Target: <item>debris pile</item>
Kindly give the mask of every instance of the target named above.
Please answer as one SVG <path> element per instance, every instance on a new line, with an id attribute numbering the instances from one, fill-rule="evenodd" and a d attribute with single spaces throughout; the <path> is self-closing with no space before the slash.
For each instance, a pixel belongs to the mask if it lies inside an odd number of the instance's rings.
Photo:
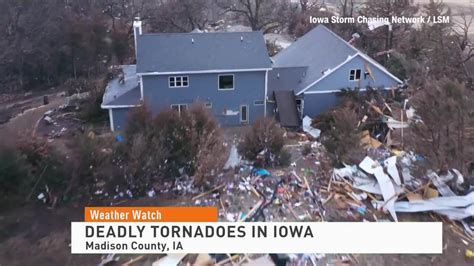
<path id="1" fill-rule="evenodd" d="M 42 119 L 35 128 L 35 133 L 48 138 L 49 141 L 70 135 L 74 135 L 78 131 L 82 133 L 85 131 L 85 121 L 81 119 L 78 112 L 80 109 L 80 102 L 87 98 L 90 93 L 87 92 L 76 94 L 66 98 L 66 103 L 54 109 L 49 110 L 45 112 Z"/>
<path id="2" fill-rule="evenodd" d="M 400 213 L 416 213 L 429 212 L 435 219 L 447 221 L 454 233 L 458 234 L 464 241 L 474 243 L 474 186 L 456 169 L 442 170 L 437 172 L 419 167 L 428 159 L 409 151 L 404 151 L 403 133 L 407 131 L 410 124 L 422 122 L 416 115 L 413 107 L 409 107 L 406 100 L 401 104 L 389 105 L 384 101 L 365 101 L 358 113 L 363 115 L 358 125 L 362 132 L 360 142 L 366 153 L 366 157 L 356 165 L 348 165 L 325 172 L 321 164 L 330 165 L 325 159 L 326 150 L 320 143 L 314 140 L 324 137 L 320 130 L 314 127 L 308 117 L 303 120 L 303 130 L 308 136 L 296 145 L 286 145 L 295 147 L 310 146 L 312 152 L 306 153 L 295 161 L 290 169 L 258 169 L 243 161 L 239 162 L 238 168 L 230 182 L 224 184 L 202 197 L 212 197 L 207 202 L 200 197 L 194 204 L 219 206 L 221 221 L 342 221 L 399 221 Z M 305 258 L 300 257 L 294 261 L 314 262 L 309 257 Z M 240 259 L 232 262 L 240 262 L 245 259 L 245 255 L 240 255 Z M 357 260 L 348 256 L 350 262 Z M 233 154 L 234 159 L 239 154 Z"/>
<path id="3" fill-rule="evenodd" d="M 167 254 L 165 255 L 150 256 L 140 255 L 134 256 L 127 260 L 121 265 L 138 265 L 167 266 L 190 265 L 200 266 L 219 265 L 243 265 L 247 266 L 274 265 L 309 265 L 318 265 L 315 263 L 322 261 L 327 262 L 327 264 L 338 264 L 358 262 L 357 256 L 349 255 L 335 255 L 334 258 L 328 259 L 322 254 L 267 254 L 263 255 L 255 254 Z M 110 264 L 118 261 L 121 258 L 112 254 L 107 256 L 103 256 L 102 260 L 98 265 L 114 265 Z"/>

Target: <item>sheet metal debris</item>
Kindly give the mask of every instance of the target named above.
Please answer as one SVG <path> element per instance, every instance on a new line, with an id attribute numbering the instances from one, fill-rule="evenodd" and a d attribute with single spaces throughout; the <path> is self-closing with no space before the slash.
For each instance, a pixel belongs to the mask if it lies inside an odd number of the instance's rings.
<path id="1" fill-rule="evenodd" d="M 314 128 L 311 125 L 312 120 L 310 117 L 306 116 L 303 119 L 303 124 L 302 122 L 303 128 L 303 129 L 306 133 L 310 134 L 313 138 L 319 138 L 321 134 L 321 130 Z"/>

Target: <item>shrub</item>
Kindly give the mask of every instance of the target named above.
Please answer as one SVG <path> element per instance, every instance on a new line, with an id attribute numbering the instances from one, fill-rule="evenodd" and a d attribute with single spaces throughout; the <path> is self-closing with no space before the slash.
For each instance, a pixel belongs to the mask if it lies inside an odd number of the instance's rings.
<path id="1" fill-rule="evenodd" d="M 22 193 L 26 183 L 31 179 L 29 167 L 24 157 L 14 148 L 0 147 L 0 195 L 6 196 L 17 195 Z M 4 200 L 2 197 L 0 200 Z"/>
<path id="2" fill-rule="evenodd" d="M 49 190 L 57 195 L 59 195 L 63 193 L 69 181 L 69 173 L 68 169 L 69 165 L 64 163 L 64 160 L 59 153 L 46 143 L 36 139 L 22 142 L 19 147 L 20 152 L 24 156 L 27 163 L 30 167 L 33 180 L 29 183 L 24 185 L 30 186 L 27 188 L 30 189 L 36 184 L 36 189 L 43 190 L 46 185 Z"/>
<path id="3" fill-rule="evenodd" d="M 328 125 L 322 133 L 321 142 L 326 148 L 335 163 L 345 163 L 354 164 L 359 163 L 362 158 L 363 160 L 364 152 L 360 145 L 360 130 L 357 126 L 359 121 L 357 115 L 351 108 L 345 107 L 340 108 L 325 114 L 325 119 L 328 123 Z"/>
<path id="4" fill-rule="evenodd" d="M 107 120 L 107 116 L 105 111 L 101 107 L 102 99 L 105 91 L 106 83 L 106 79 L 101 78 L 91 81 L 87 83 L 87 87 L 83 89 L 89 92 L 88 98 L 83 101 L 81 106 L 80 117 L 88 122 L 95 123 L 105 121 Z"/>
<path id="5" fill-rule="evenodd" d="M 149 131 L 149 129 L 152 125 L 152 116 L 148 109 L 143 106 L 131 109 L 126 125 L 124 132 L 125 136 L 127 136 L 127 141 L 134 141 L 134 134 L 142 134 Z"/>
<path id="6" fill-rule="evenodd" d="M 19 201 L 29 200 L 29 195 L 36 195 L 35 192 L 43 191 L 46 185 L 50 191 L 58 196 L 62 195 L 68 181 L 67 170 L 68 165 L 65 164 L 59 154 L 44 143 L 33 139 L 21 142 L 18 147 L 0 147 L 0 189 L 1 201 L 7 200 L 13 203 Z"/>
<path id="7" fill-rule="evenodd" d="M 287 155 L 282 154 L 284 143 L 284 131 L 274 119 L 266 117 L 255 121 L 246 133 L 243 139 L 239 144 L 238 148 L 239 152 L 245 159 L 252 160 L 256 160 L 258 155 L 263 151 L 264 158 L 263 165 L 268 165 L 275 164 L 280 165 L 283 158 L 289 160 Z"/>
<path id="8" fill-rule="evenodd" d="M 225 147 L 222 145 L 223 141 L 223 137 L 221 129 L 215 119 L 209 114 L 208 110 L 202 104 L 191 107 L 191 113 L 193 116 L 191 128 L 193 133 L 193 146 L 197 147 L 194 164 L 192 166 L 194 173 L 195 179 L 197 183 L 202 183 L 206 181 L 221 169 L 226 159 Z"/>
<path id="9" fill-rule="evenodd" d="M 125 130 L 126 142 L 126 152 L 129 170 L 133 176 L 139 176 L 141 183 L 163 178 L 180 176 L 181 174 L 194 175 L 196 183 L 202 183 L 207 181 L 215 175 L 224 162 L 225 158 L 221 158 L 225 153 L 222 138 L 222 133 L 217 123 L 204 106 L 199 104 L 193 106 L 185 112 L 179 113 L 170 109 L 164 110 L 158 114 L 154 119 L 144 106 L 131 113 Z"/>

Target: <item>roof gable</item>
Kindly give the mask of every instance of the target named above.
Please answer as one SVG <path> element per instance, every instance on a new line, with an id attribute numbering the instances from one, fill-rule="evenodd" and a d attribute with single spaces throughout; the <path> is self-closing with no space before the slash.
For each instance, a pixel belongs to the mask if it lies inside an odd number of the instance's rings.
<path id="1" fill-rule="evenodd" d="M 323 81 L 329 77 L 333 75 L 338 75 L 335 73 L 342 73 L 337 70 L 344 69 L 351 61 L 352 61 L 358 58 L 362 59 L 365 63 L 369 64 L 369 67 L 373 67 L 379 70 L 388 77 L 397 83 L 402 84 L 400 83 L 404 83 L 396 77 L 385 69 L 382 65 L 378 64 L 377 62 L 366 55 L 360 52 L 359 52 L 354 55 L 349 57 L 343 62 L 334 68 L 328 71 L 322 76 L 318 79 L 310 83 L 305 87 L 298 91 L 296 94 L 299 95 L 308 91 L 315 85 Z M 348 72 L 344 72 L 342 79 L 348 78 Z M 331 89 L 330 91 L 332 92 L 339 91 Z M 384 84 L 387 86 L 390 84 Z M 341 78 L 341 76 L 338 77 Z"/>
<path id="2" fill-rule="evenodd" d="M 299 94 L 332 73 L 338 68 L 350 61 L 356 56 L 360 56 L 384 72 L 396 81 L 402 83 L 399 79 L 389 72 L 381 65 L 373 59 L 357 49 L 323 25 L 319 25 L 300 38 L 294 43 L 273 57 L 274 67 L 308 66 L 304 80 L 300 81 L 300 86 L 296 89 Z"/>
<path id="3" fill-rule="evenodd" d="M 308 66 L 305 80 L 300 84 L 300 88 L 304 88 L 310 83 L 318 79 L 323 76 L 325 71 L 334 68 L 351 56 L 357 53 L 357 50 L 344 42 L 341 38 L 322 25 L 319 25 L 309 32 L 300 38 L 294 43 L 276 55 L 273 59 L 275 67 Z"/>
<path id="4" fill-rule="evenodd" d="M 234 32 L 230 33 L 170 33 L 148 34 L 139 35 L 137 43 L 137 73 L 148 73 L 152 72 L 157 73 L 200 71 L 227 70 L 264 69 L 271 68 L 271 63 L 263 36 L 261 32 Z"/>

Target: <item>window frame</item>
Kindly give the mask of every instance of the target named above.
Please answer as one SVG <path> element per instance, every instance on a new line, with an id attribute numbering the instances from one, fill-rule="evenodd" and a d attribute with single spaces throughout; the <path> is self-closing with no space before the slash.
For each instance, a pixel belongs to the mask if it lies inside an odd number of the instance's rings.
<path id="1" fill-rule="evenodd" d="M 297 98 L 296 97 L 295 102 L 297 109 L 298 113 L 299 111 L 300 117 L 301 118 L 303 118 L 304 104 L 304 98 Z M 299 105 L 298 103 L 299 100 Z"/>
<path id="2" fill-rule="evenodd" d="M 249 123 L 249 106 L 245 104 L 244 105 L 240 105 L 239 112 L 240 110 L 239 115 L 239 119 L 240 123 Z M 246 120 L 242 120 L 242 110 L 244 106 L 246 109 Z"/>
<path id="3" fill-rule="evenodd" d="M 362 76 L 362 71 L 359 67 L 358 69 L 350 69 L 349 74 L 349 81 L 360 81 Z M 357 72 L 359 72 L 359 77 L 357 80 Z M 354 73 L 352 76 L 352 72 L 354 71 Z M 353 76 L 353 79 L 350 78 Z"/>
<path id="4" fill-rule="evenodd" d="M 217 86 L 219 91 L 230 91 L 235 89 L 235 75 L 233 74 L 218 74 L 217 82 Z M 223 76 L 232 76 L 232 86 L 233 84 L 232 88 L 223 88 L 223 90 L 220 86 L 220 77 Z"/>
<path id="5" fill-rule="evenodd" d="M 182 88 L 189 87 L 189 76 L 185 75 L 181 75 L 183 76 L 168 76 L 168 84 L 169 88 Z M 181 85 L 179 86 L 177 86 L 178 78 Z M 186 85 L 182 85 L 184 84 L 184 79 L 186 79 Z M 172 82 L 175 85 L 171 85 Z"/>
<path id="6" fill-rule="evenodd" d="M 263 106 L 265 103 L 265 101 L 263 100 L 254 100 L 253 105 L 256 106 Z"/>
<path id="7" fill-rule="evenodd" d="M 177 111 L 173 109 L 173 106 L 177 106 L 178 107 L 178 111 L 177 109 L 179 115 L 181 115 L 182 110 L 183 112 L 182 108 L 184 105 L 186 111 L 188 108 L 188 104 L 182 103 L 179 103 L 175 104 L 171 104 L 170 107 L 173 111 Z"/>
<path id="8" fill-rule="evenodd" d="M 205 107 L 205 108 L 210 109 L 212 109 L 212 105 L 213 107 L 212 102 L 206 102 L 204 103 Z"/>

